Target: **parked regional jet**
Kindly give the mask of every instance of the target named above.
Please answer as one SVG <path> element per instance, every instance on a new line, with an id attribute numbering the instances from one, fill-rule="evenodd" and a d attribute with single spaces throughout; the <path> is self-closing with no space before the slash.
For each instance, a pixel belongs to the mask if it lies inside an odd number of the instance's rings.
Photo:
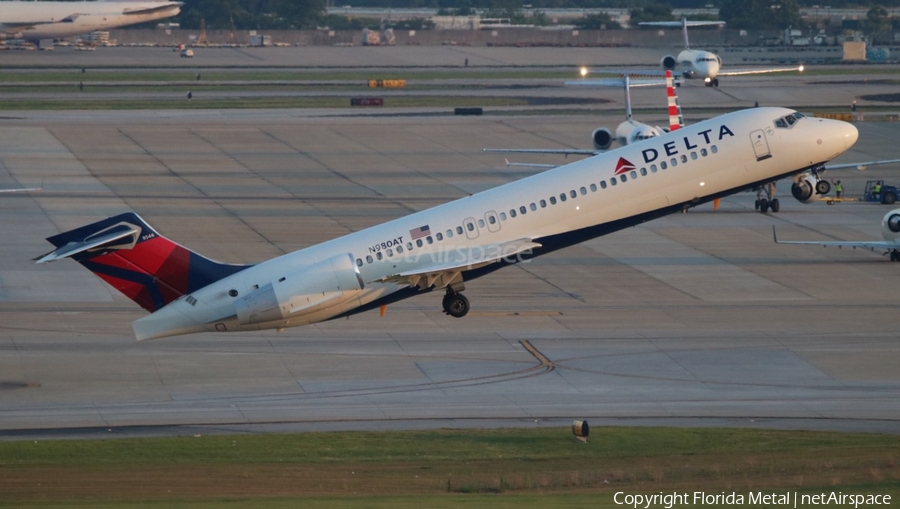
<path id="1" fill-rule="evenodd" d="M 774 225 L 773 228 L 773 238 L 775 243 L 780 244 L 815 245 L 819 245 L 827 247 L 831 246 L 840 248 L 846 247 L 870 249 L 871 251 L 885 249 L 885 254 L 890 253 L 890 260 L 896 262 L 900 261 L 900 209 L 894 209 L 886 214 L 883 219 L 881 225 L 881 231 L 884 241 L 778 241 Z"/>
<path id="2" fill-rule="evenodd" d="M 706 86 L 719 87 L 718 76 L 730 76 L 795 71 L 801 72 L 805 69 L 803 65 L 791 67 L 734 69 L 729 71 L 722 71 L 722 59 L 714 53 L 708 51 L 691 49 L 688 37 L 688 26 L 707 26 L 711 25 L 724 26 L 725 22 L 717 21 L 689 21 L 682 17 L 682 21 L 646 22 L 638 23 L 642 26 L 671 27 L 681 27 L 683 31 L 685 49 L 679 53 L 677 57 L 670 55 L 664 56 L 660 62 L 662 69 L 680 73 L 686 79 L 703 79 Z M 592 71 L 583 67 L 581 71 L 582 77 L 589 72 L 606 73 L 618 73 L 613 71 L 602 70 Z M 636 75 L 657 75 L 660 71 L 629 71 Z"/>
<path id="3" fill-rule="evenodd" d="M 651 126 L 633 119 L 630 89 L 634 87 L 640 87 L 666 85 L 669 116 L 670 123 L 668 131 L 673 131 L 685 126 L 675 90 L 675 84 L 670 71 L 665 71 L 665 81 L 653 80 L 641 80 L 634 82 L 628 74 L 624 74 L 621 78 L 601 80 L 586 80 L 574 82 L 567 82 L 566 85 L 615 87 L 622 87 L 625 92 L 625 107 L 626 119 L 615 129 L 615 135 L 606 128 L 602 127 L 596 129 L 590 134 L 595 150 L 577 149 L 508 149 L 486 148 L 482 151 L 489 152 L 557 154 L 567 155 L 596 155 L 608 150 L 615 141 L 622 146 L 659 136 L 668 130 L 658 127 Z M 523 163 L 506 163 L 510 165 L 539 167 L 548 168 L 557 166 L 553 165 Z"/>
<path id="4" fill-rule="evenodd" d="M 790 109 L 767 107 L 733 112 L 557 168 L 251 266 L 216 263 L 161 236 L 134 213 L 126 213 L 47 238 L 57 249 L 37 259 L 38 264 L 71 257 L 152 313 L 132 323 L 138 340 L 192 333 L 281 329 L 347 316 L 427 292 L 444 290 L 443 311 L 457 318 L 467 314 L 470 304 L 463 294 L 465 283 L 510 265 L 748 189 L 765 182 L 805 172 L 845 152 L 857 141 L 858 131 L 852 124 L 836 120 L 806 117 Z M 794 119 L 791 129 L 776 127 L 786 116 Z"/>
<path id="5" fill-rule="evenodd" d="M 162 19 L 177 15 L 183 2 L 171 1 L 137 1 L 81 1 L 77 2 L 55 1 L 0 1 L 0 39 L 24 39 L 33 41 L 66 37 Z"/>

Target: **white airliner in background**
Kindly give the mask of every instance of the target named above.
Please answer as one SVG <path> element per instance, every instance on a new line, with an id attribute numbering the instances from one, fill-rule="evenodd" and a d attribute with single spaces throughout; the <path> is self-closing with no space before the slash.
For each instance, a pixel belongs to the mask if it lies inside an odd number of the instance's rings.
<path id="1" fill-rule="evenodd" d="M 706 86 L 719 87 L 718 77 L 796 71 L 801 72 L 805 69 L 803 65 L 791 67 L 734 69 L 725 71 L 721 70 L 723 60 L 716 54 L 709 51 L 690 49 L 687 27 L 692 26 L 707 26 L 711 25 L 724 26 L 725 22 L 717 21 L 689 21 L 682 17 L 682 21 L 652 22 L 643 22 L 638 24 L 642 26 L 669 27 L 681 27 L 683 30 L 685 49 L 679 53 L 677 57 L 670 55 L 663 56 L 660 63 L 663 70 L 670 70 L 678 73 L 688 79 L 703 79 Z M 583 67 L 581 71 L 582 77 L 590 72 L 599 73 L 618 74 L 617 71 L 604 70 L 600 69 L 593 71 Z M 636 75 L 658 75 L 660 71 L 626 71 Z"/>
<path id="2" fill-rule="evenodd" d="M 885 254 L 890 253 L 890 260 L 896 262 L 900 262 L 900 209 L 894 209 L 886 214 L 882 220 L 881 227 L 881 231 L 884 241 L 788 241 L 778 240 L 774 225 L 773 228 L 773 238 L 775 243 L 780 244 L 813 245 L 818 245 L 828 247 L 843 247 L 860 248 L 873 250 L 885 250 Z"/>
<path id="3" fill-rule="evenodd" d="M 767 107 L 733 112 L 557 168 L 251 266 L 226 264 L 211 261 L 161 236 L 134 213 L 126 213 L 47 238 L 57 249 L 37 259 L 38 264 L 71 257 L 152 313 L 132 323 L 138 340 L 192 333 L 277 329 L 314 323 L 362 312 L 422 293 L 444 290 L 443 308 L 450 316 L 463 317 L 469 310 L 469 301 L 461 294 L 466 282 L 513 264 L 748 189 L 756 185 L 807 171 L 845 152 L 858 140 L 855 126 L 842 121 L 806 117 L 790 109 Z M 792 118 L 791 127 L 779 127 L 777 121 Z"/>
<path id="4" fill-rule="evenodd" d="M 671 73 L 667 71 L 664 80 L 632 80 L 628 73 L 619 78 L 596 80 L 585 80 L 573 82 L 566 82 L 566 85 L 612 87 L 622 87 L 625 92 L 625 121 L 619 124 L 614 134 L 604 127 L 597 128 L 592 132 L 591 137 L 594 146 L 594 150 L 580 149 L 520 149 L 484 148 L 484 152 L 526 153 L 573 155 L 596 155 L 609 149 L 614 141 L 623 146 L 659 136 L 665 132 L 676 130 L 684 126 L 683 118 L 675 90 L 675 86 Z M 631 88 L 638 87 L 659 86 L 666 85 L 670 124 L 668 129 L 652 126 L 633 119 L 631 97 Z M 512 165 L 550 168 L 558 165 L 522 163 L 506 163 Z"/>
<path id="5" fill-rule="evenodd" d="M 61 38 L 124 26 L 153 21 L 177 15 L 183 2 L 167 1 L 137 1 L 82 1 L 74 2 L 52 1 L 0 1 L 0 39 L 24 39 L 33 41 L 45 39 Z"/>

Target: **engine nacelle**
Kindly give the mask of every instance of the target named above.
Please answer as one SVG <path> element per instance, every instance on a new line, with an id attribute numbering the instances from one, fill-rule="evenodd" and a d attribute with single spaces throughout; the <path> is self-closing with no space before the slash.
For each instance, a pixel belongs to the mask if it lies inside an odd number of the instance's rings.
<path id="1" fill-rule="evenodd" d="M 817 179 L 811 175 L 807 174 L 796 178 L 795 179 L 791 187 L 791 193 L 793 197 L 802 203 L 810 203 L 816 200 L 816 189 Z"/>
<path id="2" fill-rule="evenodd" d="M 314 264 L 260 287 L 245 297 L 235 300 L 234 305 L 239 324 L 248 325 L 296 318 L 342 304 L 348 300 L 357 297 L 357 291 L 364 288 L 364 283 L 350 253 L 345 253 Z"/>
<path id="3" fill-rule="evenodd" d="M 900 209 L 896 209 L 887 213 L 884 217 L 882 223 L 882 234 L 885 240 L 890 241 L 896 241 L 900 236 Z"/>
<path id="4" fill-rule="evenodd" d="M 669 70 L 671 71 L 675 69 L 677 62 L 676 57 L 670 55 L 666 55 L 661 59 L 660 63 L 661 67 L 665 70 Z"/>
<path id="5" fill-rule="evenodd" d="M 600 150 L 604 150 L 608 149 L 611 145 L 614 139 L 612 133 L 608 129 L 604 128 L 599 128 L 594 130 L 591 137 L 595 149 Z"/>

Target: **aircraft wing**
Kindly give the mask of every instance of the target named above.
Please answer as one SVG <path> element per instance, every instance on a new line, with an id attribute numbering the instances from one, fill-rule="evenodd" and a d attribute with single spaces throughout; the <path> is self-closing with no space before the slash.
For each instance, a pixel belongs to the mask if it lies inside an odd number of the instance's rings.
<path id="1" fill-rule="evenodd" d="M 621 78 L 614 78 L 591 80 L 584 80 L 564 82 L 568 86 L 587 86 L 610 87 L 624 87 L 624 80 Z M 633 88 L 636 87 L 666 86 L 664 70 L 659 76 L 663 79 L 647 79 L 629 80 L 629 86 Z M 601 74 L 610 73 L 614 74 L 633 76 L 647 76 L 644 74 L 634 74 L 630 72 L 609 72 L 604 70 L 596 73 Z M 656 73 L 651 76 L 657 76 Z"/>
<path id="2" fill-rule="evenodd" d="M 667 21 L 645 22 L 640 22 L 639 25 L 642 26 L 669 27 L 674 27 L 681 28 L 685 26 L 689 27 L 702 26 L 723 26 L 727 23 L 723 21 L 693 21 L 682 20 L 678 21 Z"/>
<path id="3" fill-rule="evenodd" d="M 123 10 L 123 14 L 128 15 L 138 15 L 151 14 L 157 12 L 161 12 L 170 10 L 175 7 L 179 7 L 183 5 L 183 2 L 163 2 L 159 5 L 153 7 L 144 5 L 137 8 L 127 8 Z"/>
<path id="4" fill-rule="evenodd" d="M 900 245 L 896 242 L 880 241 L 788 241 L 778 240 L 774 224 L 773 226 L 773 239 L 776 244 L 814 245 L 818 245 L 828 247 L 847 247 L 869 249 L 884 249 L 889 250 L 896 249 L 900 249 Z"/>
<path id="5" fill-rule="evenodd" d="M 425 289 L 433 286 L 437 289 L 444 288 L 459 278 L 463 272 L 481 267 L 507 259 L 515 259 L 519 254 L 542 246 L 530 239 L 520 239 L 506 243 L 472 247 L 464 251 L 460 250 L 445 253 L 448 259 L 413 271 L 398 273 L 374 280 L 367 283 L 393 283 L 419 287 Z"/>
<path id="6" fill-rule="evenodd" d="M 590 156 L 597 155 L 604 152 L 599 150 L 575 149 L 514 149 L 492 148 L 484 148 L 484 152 L 518 153 L 558 154 L 567 155 L 586 155 Z"/>
<path id="7" fill-rule="evenodd" d="M 792 71 L 801 72 L 805 69 L 803 65 L 791 67 L 765 68 L 734 69 L 725 71 L 720 70 L 717 75 L 720 76 L 733 76 L 746 75 L 761 74 L 783 72 L 790 72 Z"/>
<path id="8" fill-rule="evenodd" d="M 900 163 L 900 159 L 892 159 L 890 160 L 882 160 L 865 162 L 830 165 L 825 165 L 824 170 L 833 170 L 853 168 L 863 171 L 869 166 Z"/>
<path id="9" fill-rule="evenodd" d="M 39 187 L 37 188 L 27 188 L 5 189 L 0 189 L 0 193 L 8 193 L 21 192 L 40 191 L 43 189 Z"/>

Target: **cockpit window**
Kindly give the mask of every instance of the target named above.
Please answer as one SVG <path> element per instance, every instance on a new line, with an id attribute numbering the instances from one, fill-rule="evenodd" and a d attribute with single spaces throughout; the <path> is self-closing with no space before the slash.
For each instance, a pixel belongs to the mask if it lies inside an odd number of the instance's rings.
<path id="1" fill-rule="evenodd" d="M 800 119 L 806 117 L 802 113 L 797 112 L 778 119 L 774 122 L 776 127 L 781 128 L 788 128 L 792 126 Z"/>

